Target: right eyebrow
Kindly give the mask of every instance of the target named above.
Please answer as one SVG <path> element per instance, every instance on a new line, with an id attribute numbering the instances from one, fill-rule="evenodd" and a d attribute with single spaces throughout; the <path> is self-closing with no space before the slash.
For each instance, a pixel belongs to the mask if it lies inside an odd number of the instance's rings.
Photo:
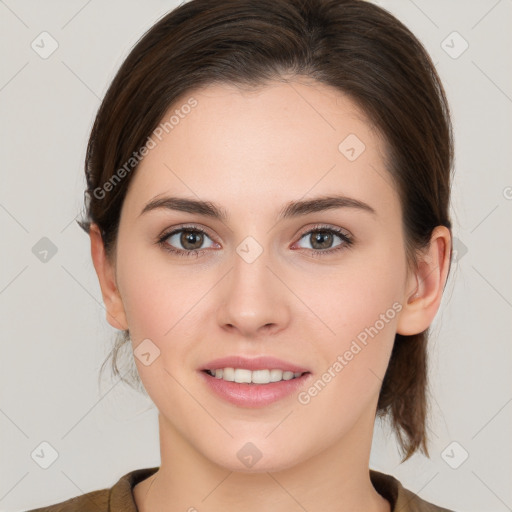
<path id="1" fill-rule="evenodd" d="M 218 206 L 208 201 L 166 196 L 167 197 L 156 198 L 147 203 L 141 212 L 139 216 L 147 212 L 159 209 L 165 209 L 197 214 L 225 221 L 228 219 L 227 212 Z"/>

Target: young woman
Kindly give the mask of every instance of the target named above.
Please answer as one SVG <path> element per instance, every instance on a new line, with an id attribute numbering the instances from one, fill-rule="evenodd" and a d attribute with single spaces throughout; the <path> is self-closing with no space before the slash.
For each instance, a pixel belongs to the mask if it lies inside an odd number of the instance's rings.
<path id="1" fill-rule="evenodd" d="M 136 45 L 113 80 L 96 117 L 86 154 L 87 218 L 80 223 L 90 236 L 92 254 L 110 324 L 122 332 L 112 354 L 130 342 L 141 383 L 159 411 L 161 466 L 130 471 L 111 488 L 90 493 L 41 510 L 142 511 L 355 511 L 443 511 L 407 490 L 395 478 L 368 468 L 375 417 L 388 415 L 406 459 L 419 449 L 428 455 L 426 431 L 427 333 L 439 307 L 450 266 L 451 238 L 449 203 L 453 152 L 449 111 L 443 89 L 432 63 L 421 44 L 395 17 L 363 0 L 192 0 L 175 9 L 153 26 Z"/>

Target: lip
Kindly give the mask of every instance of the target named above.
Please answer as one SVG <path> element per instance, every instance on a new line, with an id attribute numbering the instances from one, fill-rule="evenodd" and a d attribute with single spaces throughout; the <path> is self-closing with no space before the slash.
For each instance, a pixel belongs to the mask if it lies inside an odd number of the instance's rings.
<path id="1" fill-rule="evenodd" d="M 198 372 L 201 377 L 209 389 L 219 397 L 236 406 L 248 408 L 259 408 L 264 407 L 297 393 L 313 375 L 309 372 L 291 380 L 275 382 L 266 384 L 254 384 L 230 382 L 215 378 L 203 370 Z"/>
<path id="2" fill-rule="evenodd" d="M 226 356 L 228 357 L 219 358 L 209 362 L 203 366 L 200 370 L 212 370 L 224 368 L 232 368 L 247 369 L 252 371 L 266 369 L 280 369 L 284 371 L 300 372 L 302 373 L 309 372 L 308 369 L 286 361 L 277 358 L 266 356 L 262 356 L 250 359 L 240 356 Z"/>

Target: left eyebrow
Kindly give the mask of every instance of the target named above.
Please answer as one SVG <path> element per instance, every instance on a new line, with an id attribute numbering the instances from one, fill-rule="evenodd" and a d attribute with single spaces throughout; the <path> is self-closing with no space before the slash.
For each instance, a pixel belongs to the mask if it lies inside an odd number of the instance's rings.
<path id="1" fill-rule="evenodd" d="M 353 208 L 368 212 L 376 216 L 376 211 L 368 204 L 356 199 L 338 195 L 333 196 L 323 196 L 307 200 L 288 202 L 280 212 L 278 219 L 283 219 L 310 214 L 330 209 L 343 208 Z"/>
<path id="2" fill-rule="evenodd" d="M 376 211 L 368 204 L 356 199 L 338 195 L 333 196 L 323 196 L 306 200 L 292 201 L 286 204 L 280 211 L 278 216 L 278 220 L 301 216 L 331 209 L 344 208 L 352 208 L 361 210 L 376 215 Z M 221 220 L 226 222 L 229 217 L 226 210 L 212 202 L 192 199 L 167 196 L 152 200 L 146 204 L 140 214 L 141 215 L 149 211 L 160 209 L 166 209 L 187 212 Z"/>

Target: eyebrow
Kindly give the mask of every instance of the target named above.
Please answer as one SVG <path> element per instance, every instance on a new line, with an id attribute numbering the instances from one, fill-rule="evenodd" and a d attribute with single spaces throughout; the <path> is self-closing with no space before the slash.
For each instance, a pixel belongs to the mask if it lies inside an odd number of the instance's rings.
<path id="1" fill-rule="evenodd" d="M 292 201 L 286 204 L 279 213 L 278 220 L 307 215 L 311 213 L 315 213 L 331 209 L 344 208 L 352 208 L 361 210 L 376 215 L 376 211 L 369 205 L 361 201 L 356 199 L 338 195 L 332 196 L 322 196 L 315 198 L 306 200 Z M 226 210 L 212 202 L 185 198 L 165 196 L 160 198 L 155 198 L 146 204 L 140 214 L 141 215 L 147 212 L 162 209 L 179 211 L 196 214 L 223 221 L 227 221 L 229 216 Z"/>

